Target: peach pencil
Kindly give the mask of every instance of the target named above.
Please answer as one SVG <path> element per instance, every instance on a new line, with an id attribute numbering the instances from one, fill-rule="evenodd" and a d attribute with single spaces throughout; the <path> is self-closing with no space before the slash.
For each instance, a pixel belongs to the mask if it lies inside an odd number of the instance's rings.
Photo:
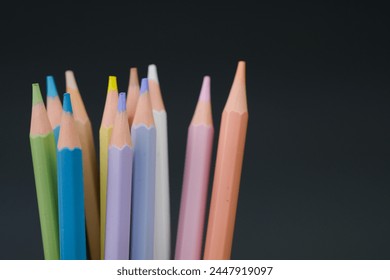
<path id="1" fill-rule="evenodd" d="M 246 95 L 245 72 L 245 61 L 239 61 L 232 87 L 222 115 L 218 144 L 216 163 L 209 216 L 205 246 L 204 259 L 215 259 L 217 260 L 230 259 L 235 222 L 239 191 L 247 127 L 248 119 L 248 115 Z"/>

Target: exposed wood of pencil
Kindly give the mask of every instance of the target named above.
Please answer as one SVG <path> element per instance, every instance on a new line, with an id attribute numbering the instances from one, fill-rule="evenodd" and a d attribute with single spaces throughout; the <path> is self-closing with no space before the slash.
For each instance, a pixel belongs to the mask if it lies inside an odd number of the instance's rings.
<path id="1" fill-rule="evenodd" d="M 216 164 L 209 216 L 205 246 L 204 259 L 230 259 L 235 222 L 243 158 L 248 118 L 246 95 L 245 74 L 245 62 L 241 61 L 238 66 L 232 87 L 226 104 L 223 112 L 219 137 Z"/>
<path id="2" fill-rule="evenodd" d="M 47 90 L 46 102 L 47 106 L 47 112 L 54 134 L 56 140 L 56 144 L 58 141 L 59 131 L 61 119 L 62 111 L 62 105 L 59 97 L 58 94 L 53 76 L 47 76 L 46 78 Z"/>
<path id="3" fill-rule="evenodd" d="M 63 107 L 62 106 L 61 102 L 58 96 L 54 97 L 47 97 L 47 109 L 48 115 L 51 125 L 51 126 L 53 129 L 59 126 L 60 124 L 61 114 L 58 114 L 58 112 L 62 112 L 59 110 Z"/>
<path id="4" fill-rule="evenodd" d="M 123 110 L 122 112 L 119 107 L 118 109 L 116 113 L 114 121 L 114 125 L 112 135 L 110 142 L 110 147 L 115 147 L 121 150 L 124 146 L 128 145 L 126 146 L 132 147 L 132 144 L 130 134 L 130 129 L 127 124 L 127 129 L 124 125 L 125 122 L 123 118 Z M 125 93 L 121 93 L 121 97 L 125 95 Z M 121 103 L 120 105 L 122 105 L 122 101 Z"/>
<path id="5" fill-rule="evenodd" d="M 66 89 L 71 95 L 75 122 L 82 148 L 83 158 L 84 185 L 85 197 L 85 202 L 86 224 L 88 248 L 90 258 L 95 260 L 100 259 L 100 221 L 99 198 L 99 184 L 98 171 L 95 148 L 93 138 L 92 126 L 88 116 L 75 79 L 74 75 L 72 71 L 66 71 Z"/>
<path id="6" fill-rule="evenodd" d="M 149 92 L 145 94 L 141 94 L 138 103 L 142 102 L 141 105 L 137 106 L 137 110 L 134 118 L 132 126 L 139 126 L 143 125 L 147 127 L 147 128 L 154 127 L 155 125 L 152 112 L 150 98 Z"/>
<path id="7" fill-rule="evenodd" d="M 129 127 L 131 127 L 135 114 L 138 99 L 140 94 L 139 81 L 138 75 L 137 68 L 134 67 L 130 69 L 129 86 L 128 84 L 127 100 L 126 105 L 128 117 Z"/>
<path id="8" fill-rule="evenodd" d="M 118 97 L 117 78 L 114 76 L 109 76 L 108 86 L 107 91 L 106 99 L 101 125 L 99 131 L 99 143 L 100 165 L 100 241 L 101 259 L 104 259 L 104 251 L 106 216 L 106 196 L 107 192 L 108 152 L 108 148 L 114 123 L 116 112 L 117 105 L 118 101 Z"/>
<path id="9" fill-rule="evenodd" d="M 153 65 L 149 65 L 148 72 L 149 89 L 152 107 L 154 111 L 165 111 L 165 107 L 163 101 L 158 77 L 156 65 L 152 64 Z"/>

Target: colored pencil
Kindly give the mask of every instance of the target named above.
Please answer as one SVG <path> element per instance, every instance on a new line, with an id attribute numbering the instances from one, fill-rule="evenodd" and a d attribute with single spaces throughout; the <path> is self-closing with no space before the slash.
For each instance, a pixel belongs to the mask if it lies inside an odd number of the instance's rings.
<path id="1" fill-rule="evenodd" d="M 39 84 L 32 84 L 32 107 L 30 131 L 30 142 L 34 173 L 39 214 L 44 253 L 44 259 L 51 260 L 59 259 L 59 243 L 58 220 L 57 185 L 57 176 L 56 149 L 54 136 L 41 95 Z"/>
<path id="2" fill-rule="evenodd" d="M 124 92 L 119 95 L 118 110 L 117 111 L 108 153 L 108 172 L 107 195 L 107 210 L 105 244 L 105 259 L 118 260 L 129 260 L 130 236 L 131 202 L 132 175 L 133 149 L 130 136 L 130 132 L 126 110 L 126 96 Z"/>
<path id="3" fill-rule="evenodd" d="M 126 108 L 127 108 L 129 126 L 131 128 L 134 117 L 139 96 L 139 82 L 137 68 L 134 67 L 130 69 L 129 83 L 128 87 L 127 100 Z"/>
<path id="4" fill-rule="evenodd" d="M 74 260 L 81 260 L 86 259 L 85 215 L 84 204 L 83 169 L 82 160 L 82 151 L 80 141 L 78 137 L 72 112 L 71 95 L 65 92 L 64 97 L 63 112 L 61 120 L 61 126 L 58 144 L 58 194 L 59 216 L 60 242 L 60 253 L 61 259 Z"/>
<path id="5" fill-rule="evenodd" d="M 155 201 L 154 250 L 154 259 L 164 259 L 166 260 L 171 258 L 170 247 L 171 247 L 170 240 L 170 207 L 169 184 L 168 142 L 167 123 L 167 115 L 161 94 L 156 65 L 149 65 L 148 70 L 148 74 L 149 88 L 152 107 L 154 120 L 156 128 L 156 178 Z"/>
<path id="6" fill-rule="evenodd" d="M 57 90 L 54 78 L 53 76 L 47 76 L 46 78 L 47 94 L 46 98 L 47 108 L 47 112 L 51 126 L 53 130 L 56 144 L 58 143 L 58 138 L 59 134 L 60 126 L 62 111 L 62 105 L 59 97 L 58 96 Z"/>
<path id="7" fill-rule="evenodd" d="M 85 197 L 85 204 L 86 224 L 87 238 L 89 258 L 95 260 L 100 259 L 100 223 L 99 200 L 99 182 L 95 148 L 91 123 L 88 116 L 75 79 L 73 72 L 68 70 L 65 74 L 66 80 L 66 90 L 70 93 L 72 102 L 75 123 L 77 131 L 81 144 L 83 156 L 84 191 Z"/>
<path id="8" fill-rule="evenodd" d="M 109 76 L 108 86 L 106 100 L 101 124 L 99 132 L 100 164 L 100 231 L 100 236 L 101 242 L 100 246 L 101 250 L 101 258 L 104 259 L 104 251 L 106 216 L 106 195 L 107 191 L 108 153 L 108 148 L 115 119 L 117 109 L 118 97 L 117 78 L 114 76 Z"/>
<path id="9" fill-rule="evenodd" d="M 182 260 L 197 260 L 201 259 L 201 252 L 202 248 L 206 206 L 210 167 L 214 130 L 213 126 L 210 96 L 210 77 L 204 77 L 202 87 L 196 109 L 189 127 L 188 132 L 186 153 L 179 219 L 176 244 L 175 259 Z"/>
<path id="10" fill-rule="evenodd" d="M 217 153 L 216 163 L 209 216 L 205 246 L 204 259 L 230 259 L 235 222 L 243 158 L 248 118 L 248 114 L 246 96 L 245 73 L 245 61 L 239 61 L 232 87 L 222 115 Z"/>
<path id="11" fill-rule="evenodd" d="M 135 115 L 131 129 L 131 133 L 134 146 L 133 179 L 132 208 L 131 245 L 131 259 L 143 260 L 148 259 L 153 259 L 154 234 L 155 178 L 156 152 L 156 132 L 153 117 L 150 98 L 148 90 L 148 79 L 142 79 L 141 87 Z"/>

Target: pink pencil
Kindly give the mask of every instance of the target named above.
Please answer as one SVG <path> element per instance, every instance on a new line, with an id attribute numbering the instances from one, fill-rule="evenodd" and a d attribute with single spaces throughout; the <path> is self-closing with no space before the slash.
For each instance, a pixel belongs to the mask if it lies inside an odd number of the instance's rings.
<path id="1" fill-rule="evenodd" d="M 214 130 L 212 121 L 212 117 L 210 97 L 210 77 L 205 76 L 197 106 L 191 123 L 189 127 L 188 132 L 186 155 L 182 193 L 176 246 L 175 259 L 180 260 L 197 260 L 201 259 L 201 254 L 203 235 L 207 194 L 209 179 L 210 163 Z"/>

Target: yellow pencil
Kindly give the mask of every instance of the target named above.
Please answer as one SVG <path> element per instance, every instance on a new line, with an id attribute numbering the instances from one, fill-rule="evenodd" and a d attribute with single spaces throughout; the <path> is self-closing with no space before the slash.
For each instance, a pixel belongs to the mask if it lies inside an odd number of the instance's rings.
<path id="1" fill-rule="evenodd" d="M 104 259 L 105 226 L 106 222 L 106 205 L 107 183 L 108 161 L 108 148 L 110 141 L 115 118 L 117 109 L 118 97 L 117 79 L 116 76 L 109 76 L 108 86 L 106 100 L 101 125 L 99 132 L 100 156 L 100 231 L 100 236 L 101 244 L 100 242 L 101 259 Z"/>

